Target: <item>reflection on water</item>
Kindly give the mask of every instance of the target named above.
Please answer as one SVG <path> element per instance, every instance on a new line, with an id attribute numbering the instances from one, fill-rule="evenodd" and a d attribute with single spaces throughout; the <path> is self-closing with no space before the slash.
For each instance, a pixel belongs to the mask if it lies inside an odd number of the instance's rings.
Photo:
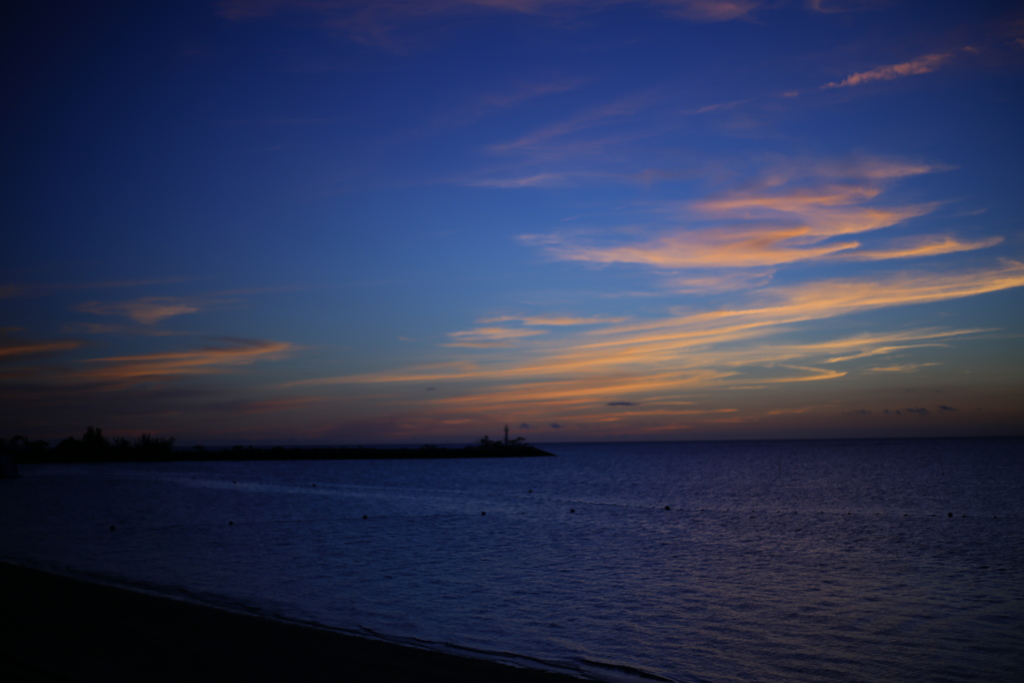
<path id="1" fill-rule="evenodd" d="M 33 565 L 111 580 L 218 604 L 354 630 L 533 658 L 610 680 L 648 675 L 679 681 L 757 681 L 884 680 L 1018 681 L 1024 669 L 1024 441 L 1000 440 L 600 444 L 552 445 L 557 458 L 449 461 L 192 463 L 25 467 L 19 480 L 0 482 L 0 555 Z"/>

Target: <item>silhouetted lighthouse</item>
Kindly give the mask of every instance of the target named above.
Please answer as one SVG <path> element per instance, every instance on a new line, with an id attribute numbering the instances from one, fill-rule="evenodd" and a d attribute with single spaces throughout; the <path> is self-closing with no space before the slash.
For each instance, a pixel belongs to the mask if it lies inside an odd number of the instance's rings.
<path id="1" fill-rule="evenodd" d="M 509 435 L 508 437 L 509 429 L 507 423 L 504 427 L 504 445 L 508 445 L 509 441 Z"/>

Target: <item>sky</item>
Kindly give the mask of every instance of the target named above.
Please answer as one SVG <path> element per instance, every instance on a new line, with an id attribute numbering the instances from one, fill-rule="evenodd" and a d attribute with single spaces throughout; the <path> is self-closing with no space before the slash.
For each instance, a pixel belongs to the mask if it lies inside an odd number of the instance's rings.
<path id="1" fill-rule="evenodd" d="M 18 9 L 5 20 L 2 173 L 3 267 L 0 278 L 0 435 L 56 440 L 98 425 L 109 435 L 174 435 L 180 443 L 465 443 L 509 429 L 532 442 L 1009 435 L 1024 433 L 1024 9 L 1016 2 L 880 0 L 256 0 L 79 3 L 40 1 Z"/>

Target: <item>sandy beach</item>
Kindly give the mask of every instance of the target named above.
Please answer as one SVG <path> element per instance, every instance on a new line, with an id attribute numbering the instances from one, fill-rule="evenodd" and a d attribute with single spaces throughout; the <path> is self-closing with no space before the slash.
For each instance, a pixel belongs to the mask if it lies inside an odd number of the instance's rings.
<path id="1" fill-rule="evenodd" d="M 251 616 L 91 583 L 0 562 L 0 613 L 3 617 L 5 635 L 0 640 L 0 680 L 23 681 L 255 681 L 376 681 L 394 683 L 432 680 L 509 683 L 532 681 L 567 683 L 578 678 L 348 636 L 331 631 Z"/>

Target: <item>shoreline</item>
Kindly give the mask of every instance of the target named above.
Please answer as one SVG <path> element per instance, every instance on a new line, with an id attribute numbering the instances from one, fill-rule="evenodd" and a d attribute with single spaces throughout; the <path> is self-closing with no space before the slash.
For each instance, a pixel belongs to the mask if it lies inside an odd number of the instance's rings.
<path id="1" fill-rule="evenodd" d="M 485 680 L 497 683 L 578 683 L 592 678 L 517 667 L 498 662 L 359 637 L 309 625 L 232 612 L 208 606 L 87 581 L 0 561 L 0 611 L 4 616 L 6 636 L 0 640 L 0 680 L 54 682 L 279 680 L 411 683 L 432 680 L 472 683 Z"/>
<path id="2" fill-rule="evenodd" d="M 18 465 L 39 464 L 61 464 L 187 462 L 293 461 L 300 460 L 426 460 L 449 459 L 489 459 L 556 456 L 531 445 L 498 445 L 451 448 L 427 445 L 419 447 L 325 447 L 287 448 L 278 446 L 269 448 L 237 447 L 220 450 L 165 450 L 145 451 L 111 448 L 95 450 L 81 449 L 62 450 L 58 448 L 32 451 L 28 450 L 0 451 Z"/>

